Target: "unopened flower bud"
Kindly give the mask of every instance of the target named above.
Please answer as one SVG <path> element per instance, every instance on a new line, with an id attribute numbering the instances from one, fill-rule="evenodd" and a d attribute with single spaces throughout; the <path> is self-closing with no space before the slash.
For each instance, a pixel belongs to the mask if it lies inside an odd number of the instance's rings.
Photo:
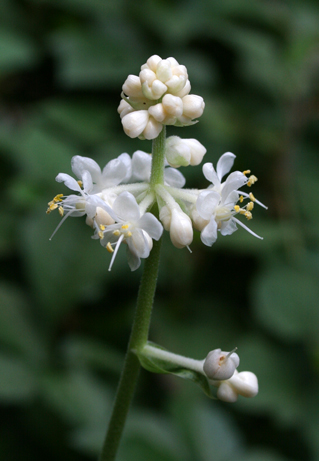
<path id="1" fill-rule="evenodd" d="M 140 110 L 138 111 L 130 112 L 122 118 L 122 124 L 125 132 L 130 138 L 135 138 L 141 135 L 145 128 L 149 120 L 149 114 L 147 110 Z"/>
<path id="2" fill-rule="evenodd" d="M 192 223 L 188 215 L 183 212 L 179 206 L 173 208 L 171 212 L 170 235 L 171 240 L 174 246 L 178 248 L 182 248 L 186 246 L 190 245 L 193 239 L 193 232 Z"/>
<path id="3" fill-rule="evenodd" d="M 102 208 L 101 207 L 97 207 L 96 210 L 95 220 L 98 226 L 106 226 L 112 224 L 114 224 L 115 221 L 114 220 L 109 214 L 109 213 Z"/>
<path id="4" fill-rule="evenodd" d="M 168 207 L 165 204 L 160 210 L 159 214 L 159 218 L 162 223 L 165 230 L 168 231 L 170 230 L 171 220 L 171 213 Z"/>
<path id="5" fill-rule="evenodd" d="M 205 104 L 203 98 L 199 96 L 195 95 L 187 95 L 182 98 L 183 104 L 183 116 L 185 116 L 191 119 L 194 119 L 200 117 L 203 113 L 205 106 Z"/>
<path id="6" fill-rule="evenodd" d="M 234 375 L 229 379 L 225 381 L 217 381 L 212 380 L 211 384 L 218 386 L 217 397 L 221 400 L 229 402 L 233 402 L 237 401 L 238 395 L 241 395 L 248 398 L 252 398 L 258 394 L 258 382 L 257 378 L 255 374 L 251 372 L 239 372 L 235 369 Z"/>
<path id="7" fill-rule="evenodd" d="M 121 119 L 126 115 L 134 111 L 134 108 L 128 103 L 123 99 L 122 99 L 119 105 L 117 110 L 120 115 Z"/>
<path id="8" fill-rule="evenodd" d="M 129 75 L 124 83 L 122 87 L 123 91 L 127 96 L 140 99 L 144 97 L 142 90 L 140 78 L 137 76 L 133 75 Z"/>
<path id="9" fill-rule="evenodd" d="M 208 378 L 214 380 L 226 380 L 232 377 L 235 371 L 239 364 L 240 360 L 238 355 L 234 351 L 228 352 L 221 351 L 221 349 L 215 349 L 208 354 L 203 367 L 205 373 Z"/>
<path id="10" fill-rule="evenodd" d="M 177 168 L 180 166 L 186 166 L 190 165 L 194 166 L 199 164 L 202 160 L 206 152 L 206 148 L 200 143 L 195 139 L 182 139 L 177 136 L 172 136 L 167 139 L 166 144 L 166 150 L 165 154 L 168 162 L 171 166 Z"/>

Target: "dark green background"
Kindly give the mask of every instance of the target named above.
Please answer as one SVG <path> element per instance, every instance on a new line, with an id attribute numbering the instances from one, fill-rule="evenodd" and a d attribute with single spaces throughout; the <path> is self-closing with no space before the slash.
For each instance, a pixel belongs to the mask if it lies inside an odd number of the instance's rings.
<path id="1" fill-rule="evenodd" d="M 229 350 L 237 346 L 241 361 L 240 370 L 251 370 L 259 376 L 260 394 L 252 400 L 241 398 L 235 405 L 208 400 L 195 385 L 175 377 L 152 375 L 143 370 L 119 455 L 119 461 L 278 461 L 319 459 L 319 305 L 319 182 L 318 139 L 319 117 L 319 9 L 317 1 L 185 0 L 138 1 L 70 0 L 0 0 L 0 134 L 1 164 L 0 255 L 1 260 L 0 309 L 0 458 L 6 461 L 31 460 L 91 461 L 99 452 L 129 333 L 141 270 L 131 273 L 122 250 L 109 274 L 109 254 L 95 241 L 90 239 L 91 232 L 82 219 L 68 219 L 50 243 L 48 239 L 60 220 L 58 214 L 45 215 L 48 200 L 67 189 L 53 180 L 59 172 L 71 173 L 70 162 L 72 155 L 90 156 L 103 165 L 123 152 L 151 151 L 151 142 L 128 139 L 122 129 L 117 111 L 122 84 L 129 73 L 136 74 L 151 54 L 158 54 L 163 58 L 173 56 L 188 68 L 193 93 L 203 96 L 207 106 L 199 124 L 182 129 L 171 127 L 167 133 L 196 138 L 207 147 L 206 161 L 215 163 L 226 150 L 237 154 L 235 169 L 250 169 L 259 179 L 252 191 L 270 210 L 256 209 L 249 227 L 265 238 L 259 241 L 240 228 L 233 236 L 220 237 L 212 248 L 204 247 L 196 233 L 191 253 L 174 248 L 165 235 L 158 288 L 150 339 L 172 350 L 201 360 L 214 347 Z M 199 166 L 182 169 L 190 187 L 208 187 Z"/>

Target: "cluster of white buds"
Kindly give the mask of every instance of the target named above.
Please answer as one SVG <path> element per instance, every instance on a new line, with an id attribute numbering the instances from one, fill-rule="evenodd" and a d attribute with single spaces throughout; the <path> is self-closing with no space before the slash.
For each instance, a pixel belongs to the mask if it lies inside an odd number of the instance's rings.
<path id="1" fill-rule="evenodd" d="M 202 115 L 205 105 L 202 97 L 189 94 L 191 87 L 186 67 L 180 64 L 173 58 L 163 59 L 156 55 L 152 55 L 142 67 L 139 76 L 129 75 L 123 85 L 122 100 L 118 108 L 124 130 L 130 138 L 153 139 L 159 135 L 164 125 L 186 126 L 196 123 L 195 119 Z"/>
<path id="2" fill-rule="evenodd" d="M 256 375 L 251 372 L 238 372 L 237 369 L 240 361 L 238 356 L 235 352 L 235 350 L 228 352 L 221 351 L 221 349 L 215 349 L 209 353 L 204 363 L 203 368 L 205 374 L 212 385 L 218 388 L 217 393 L 217 397 L 221 400 L 228 402 L 236 402 L 239 395 L 246 397 L 253 397 L 257 395 L 258 391 L 258 381 Z"/>

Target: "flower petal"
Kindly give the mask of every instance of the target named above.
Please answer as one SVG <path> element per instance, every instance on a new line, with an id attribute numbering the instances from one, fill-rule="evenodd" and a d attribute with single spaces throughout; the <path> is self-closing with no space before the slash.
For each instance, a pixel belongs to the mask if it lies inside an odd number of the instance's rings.
<path id="1" fill-rule="evenodd" d="M 152 159 L 151 155 L 144 152 L 140 150 L 134 152 L 132 158 L 132 176 L 131 181 L 140 181 L 149 182 L 150 178 L 151 170 Z"/>
<path id="2" fill-rule="evenodd" d="M 220 231 L 223 236 L 228 235 L 230 235 L 237 230 L 236 222 L 231 218 L 230 220 L 221 222 L 221 226 Z"/>
<path id="3" fill-rule="evenodd" d="M 223 154 L 218 161 L 216 169 L 217 171 L 217 175 L 220 181 L 222 181 L 223 176 L 229 172 L 233 166 L 234 160 L 236 157 L 235 155 L 229 152 L 226 152 L 228 153 Z"/>
<path id="4" fill-rule="evenodd" d="M 209 220 L 214 212 L 219 203 L 220 199 L 220 195 L 216 192 L 211 190 L 207 190 L 200 193 L 196 202 L 196 207 L 201 217 L 206 220 Z"/>
<path id="5" fill-rule="evenodd" d="M 92 177 L 90 173 L 91 172 L 84 170 L 82 176 L 83 188 L 86 193 L 90 193 L 92 191 L 93 187 Z"/>
<path id="6" fill-rule="evenodd" d="M 223 186 L 222 193 L 221 191 L 222 204 L 227 203 L 227 199 L 230 193 L 237 190 L 241 187 L 247 183 L 247 177 L 242 173 L 238 171 L 235 171 L 229 175 Z"/>
<path id="7" fill-rule="evenodd" d="M 126 240 L 129 248 L 132 253 L 136 255 L 140 258 L 146 258 L 149 256 L 150 250 L 148 243 L 146 239 L 143 234 L 142 230 L 138 229 L 136 229 L 131 237 Z"/>
<path id="8" fill-rule="evenodd" d="M 82 192 L 80 187 L 78 183 L 74 178 L 67 174 L 63 173 L 59 173 L 56 178 L 55 178 L 57 182 L 62 182 L 70 189 L 78 192 Z"/>
<path id="9" fill-rule="evenodd" d="M 209 223 L 203 230 L 201 233 L 201 239 L 204 244 L 208 246 L 212 246 L 215 242 L 217 239 L 217 224 L 214 218 L 212 217 Z"/>
<path id="10" fill-rule="evenodd" d="M 136 224 L 139 228 L 147 232 L 151 238 L 156 239 L 154 240 L 159 240 L 163 232 L 163 227 L 162 225 L 153 214 L 149 213 L 145 213 L 138 221 Z"/>
<path id="11" fill-rule="evenodd" d="M 220 185 L 220 181 L 216 172 L 214 168 L 212 163 L 205 163 L 203 166 L 203 173 L 206 179 L 216 186 Z"/>
<path id="12" fill-rule="evenodd" d="M 140 257 L 139 257 L 134 253 L 131 251 L 129 245 L 127 248 L 127 257 L 129 266 L 132 272 L 133 271 L 134 271 L 140 267 L 141 262 Z"/>
<path id="13" fill-rule="evenodd" d="M 91 174 L 93 182 L 97 182 L 100 177 L 101 173 L 101 170 L 99 166 L 93 159 L 85 157 L 79 156 L 74 156 L 71 161 L 71 164 L 72 170 L 76 176 L 80 179 L 82 179 L 83 172 L 88 170 Z"/>
<path id="14" fill-rule="evenodd" d="M 140 210 L 135 198 L 132 194 L 126 191 L 120 194 L 115 200 L 113 204 L 113 210 L 119 219 L 116 219 L 124 222 L 128 221 L 132 223 L 136 223 L 140 217 Z"/>
<path id="15" fill-rule="evenodd" d="M 112 187 L 116 186 L 126 179 L 131 175 L 131 159 L 128 154 L 124 153 L 119 156 L 118 158 L 114 159 L 107 163 L 103 170 L 102 175 L 101 187 L 105 188 Z"/>
<path id="16" fill-rule="evenodd" d="M 185 177 L 182 174 L 182 173 L 174 168 L 165 168 L 164 173 L 164 180 L 166 185 L 177 188 L 181 188 L 185 185 L 186 181 Z"/>

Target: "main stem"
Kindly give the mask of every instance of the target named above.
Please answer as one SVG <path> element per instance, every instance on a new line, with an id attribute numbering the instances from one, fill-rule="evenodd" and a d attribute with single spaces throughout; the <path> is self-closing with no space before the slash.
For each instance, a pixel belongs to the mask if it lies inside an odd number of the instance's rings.
<path id="1" fill-rule="evenodd" d="M 140 364 L 138 358 L 134 352 L 143 348 L 148 340 L 148 336 L 152 309 L 156 286 L 159 266 L 161 242 L 161 238 L 159 241 L 154 241 L 153 248 L 149 257 L 145 260 L 143 273 L 139 289 L 135 314 L 123 369 L 121 375 L 116 395 L 113 409 L 108 429 L 99 460 L 102 461 L 114 461 L 116 456 L 129 409 L 134 393 L 140 369 Z M 150 183 L 152 187 L 158 184 L 163 184 L 164 176 L 165 126 L 161 133 L 153 142 L 153 152 L 151 178 Z"/>

